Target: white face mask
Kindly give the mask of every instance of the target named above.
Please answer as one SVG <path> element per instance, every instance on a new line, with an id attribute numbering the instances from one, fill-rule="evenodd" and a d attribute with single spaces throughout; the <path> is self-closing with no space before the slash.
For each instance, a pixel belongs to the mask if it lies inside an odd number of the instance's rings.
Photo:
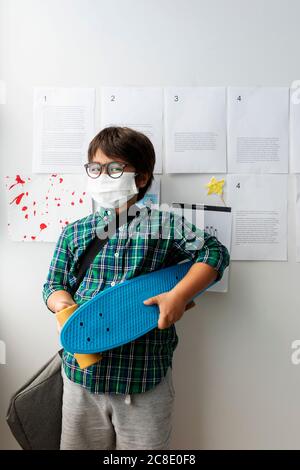
<path id="1" fill-rule="evenodd" d="M 92 178 L 88 177 L 88 180 L 86 190 L 95 201 L 101 206 L 107 208 L 115 208 L 124 204 L 131 198 L 138 193 L 138 189 L 135 183 L 135 173 L 131 172 L 124 172 L 122 176 L 118 178 L 112 178 L 105 173 L 100 174 L 99 178 Z"/>

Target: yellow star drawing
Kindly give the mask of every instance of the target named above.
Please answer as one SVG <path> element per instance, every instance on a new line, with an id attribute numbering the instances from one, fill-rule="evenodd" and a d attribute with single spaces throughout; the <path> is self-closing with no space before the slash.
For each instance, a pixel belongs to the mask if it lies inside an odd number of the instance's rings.
<path id="1" fill-rule="evenodd" d="M 205 185 L 208 189 L 208 195 L 215 194 L 220 195 L 223 202 L 225 204 L 223 197 L 223 187 L 225 183 L 225 181 L 224 179 L 217 181 L 218 180 L 214 177 L 212 177 L 209 183 Z"/>

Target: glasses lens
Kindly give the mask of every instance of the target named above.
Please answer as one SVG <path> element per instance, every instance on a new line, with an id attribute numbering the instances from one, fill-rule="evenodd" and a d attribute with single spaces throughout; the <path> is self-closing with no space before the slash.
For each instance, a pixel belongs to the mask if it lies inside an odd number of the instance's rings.
<path id="1" fill-rule="evenodd" d="M 123 165 L 117 162 L 112 162 L 108 165 L 107 169 L 109 176 L 113 178 L 119 178 L 123 173 Z"/>
<path id="2" fill-rule="evenodd" d="M 101 171 L 101 168 L 99 164 L 97 163 L 90 163 L 89 165 L 88 163 L 87 170 L 88 176 L 90 176 L 92 178 L 96 178 L 100 175 Z"/>

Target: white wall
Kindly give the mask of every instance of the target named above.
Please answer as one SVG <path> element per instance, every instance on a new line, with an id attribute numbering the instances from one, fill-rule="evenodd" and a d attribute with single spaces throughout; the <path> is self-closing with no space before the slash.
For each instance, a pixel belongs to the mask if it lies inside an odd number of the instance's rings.
<path id="1" fill-rule="evenodd" d="M 31 172 L 32 138 L 32 91 L 34 86 L 91 86 L 97 89 L 97 126 L 99 126 L 99 98 L 101 85 L 205 85 L 246 85 L 289 86 L 292 80 L 300 77 L 299 47 L 300 37 L 299 19 L 300 3 L 296 0 L 80 0 L 0 0 L 0 78 L 7 81 L 7 104 L 0 107 L 0 147 L 1 175 Z M 180 342 L 175 354 L 174 371 L 177 394 L 173 448 L 233 449 L 246 448 L 300 448 L 299 422 L 300 418 L 300 368 L 291 364 L 291 342 L 300 337 L 299 319 L 300 305 L 299 289 L 300 265 L 295 263 L 295 196 L 294 177 L 290 174 L 288 262 L 232 262 L 229 294 L 208 293 L 198 299 L 196 307 L 188 312 L 177 325 Z M 0 448 L 18 448 L 6 426 L 4 418 L 10 394 L 57 350 L 58 342 L 53 318 L 42 302 L 41 291 L 54 247 L 53 243 L 16 243 L 8 240 L 4 189 L 1 185 L 1 237 L 0 338 L 7 344 L 7 365 L 0 365 Z M 205 196 L 203 185 L 210 175 L 162 175 L 162 201 L 213 202 Z"/>

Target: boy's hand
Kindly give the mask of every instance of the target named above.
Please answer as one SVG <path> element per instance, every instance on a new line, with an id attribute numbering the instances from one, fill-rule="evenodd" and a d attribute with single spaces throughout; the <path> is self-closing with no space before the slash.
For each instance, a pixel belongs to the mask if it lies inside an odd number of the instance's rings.
<path id="1" fill-rule="evenodd" d="M 159 314 L 158 327 L 160 329 L 164 329 L 169 327 L 180 319 L 185 311 L 193 307 L 195 304 L 193 301 L 187 302 L 177 294 L 172 291 L 169 291 L 150 298 L 144 301 L 144 305 L 150 305 L 157 304 L 159 307 L 160 316 Z"/>

